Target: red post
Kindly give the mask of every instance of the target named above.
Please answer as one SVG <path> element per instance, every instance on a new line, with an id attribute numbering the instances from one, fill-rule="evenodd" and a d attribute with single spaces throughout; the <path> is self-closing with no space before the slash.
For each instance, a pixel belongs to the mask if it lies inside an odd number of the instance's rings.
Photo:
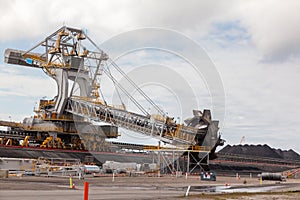
<path id="1" fill-rule="evenodd" d="M 89 186 L 89 183 L 88 182 L 84 182 L 84 200 L 88 200 L 88 192 L 89 188 L 88 190 Z"/>

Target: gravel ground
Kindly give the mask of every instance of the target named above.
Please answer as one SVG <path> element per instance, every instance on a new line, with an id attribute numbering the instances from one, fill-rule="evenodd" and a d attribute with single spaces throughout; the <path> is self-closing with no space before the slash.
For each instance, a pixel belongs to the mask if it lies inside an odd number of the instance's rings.
<path id="1" fill-rule="evenodd" d="M 238 180 L 232 177 L 218 177 L 216 182 L 204 181 L 200 181 L 198 176 L 190 176 L 186 179 L 184 176 L 179 178 L 169 176 L 159 177 L 149 177 L 145 176 L 137 177 L 115 177 L 113 182 L 113 177 L 91 177 L 84 180 L 72 179 L 75 185 L 75 189 L 69 189 L 69 178 L 57 177 L 26 177 L 10 177 L 7 179 L 0 179 L 0 199 L 11 200 L 16 199 L 29 200 L 46 199 L 44 200 L 53 199 L 75 200 L 83 199 L 83 186 L 85 181 L 89 183 L 89 199 L 178 199 L 182 199 L 187 191 L 187 187 L 191 185 L 189 195 L 186 199 L 196 199 L 201 197 L 201 199 L 242 199 L 246 200 L 255 199 L 300 199 L 300 179 L 289 179 L 285 182 L 279 183 L 269 181 L 265 181 L 261 184 L 256 178 L 242 178 Z"/>

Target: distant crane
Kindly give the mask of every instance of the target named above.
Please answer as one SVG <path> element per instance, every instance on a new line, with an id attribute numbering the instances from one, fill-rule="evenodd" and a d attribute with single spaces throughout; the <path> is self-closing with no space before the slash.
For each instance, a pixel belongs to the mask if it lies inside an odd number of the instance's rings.
<path id="1" fill-rule="evenodd" d="M 242 137 L 239 144 L 241 145 L 241 144 L 245 142 L 245 136 L 242 136 Z"/>

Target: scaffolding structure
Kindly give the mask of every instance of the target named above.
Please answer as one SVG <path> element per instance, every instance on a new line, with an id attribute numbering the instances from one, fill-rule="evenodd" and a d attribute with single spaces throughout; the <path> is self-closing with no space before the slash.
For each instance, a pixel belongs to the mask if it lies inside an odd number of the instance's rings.
<path id="1" fill-rule="evenodd" d="M 192 146 L 188 149 L 176 147 L 176 148 L 163 147 L 157 146 L 158 147 L 151 146 L 147 147 L 147 146 L 143 149 L 149 152 L 153 155 L 153 160 L 155 159 L 157 163 L 159 172 L 162 173 L 172 173 L 182 171 L 180 172 L 185 172 L 189 174 L 192 173 L 198 169 L 200 171 L 205 171 L 204 166 L 209 166 L 209 160 L 210 148 L 206 146 Z M 195 156 L 195 154 L 199 154 L 199 156 Z"/>
<path id="2" fill-rule="evenodd" d="M 36 164 L 34 168 L 34 172 L 36 176 L 61 176 L 65 177 L 74 176 L 78 176 L 80 172 L 80 168 L 81 164 L 79 159 L 75 159 L 57 158 L 51 158 L 39 157 Z"/>

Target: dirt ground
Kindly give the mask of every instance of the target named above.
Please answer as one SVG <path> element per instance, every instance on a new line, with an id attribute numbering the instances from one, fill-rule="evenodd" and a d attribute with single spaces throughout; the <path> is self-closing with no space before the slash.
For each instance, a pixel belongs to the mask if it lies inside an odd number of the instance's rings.
<path id="1" fill-rule="evenodd" d="M 32 176 L 20 177 L 10 177 L 6 179 L 0 179 L 0 199 L 10 200 L 17 199 L 28 199 L 32 200 L 43 199 L 57 199 L 72 200 L 83 199 L 84 188 L 83 188 L 84 182 L 89 182 L 89 199 L 180 199 L 241 199 L 245 200 L 256 199 L 272 200 L 277 199 L 300 199 L 300 179 L 289 179 L 285 182 L 277 183 L 273 181 L 263 181 L 261 185 L 259 180 L 255 178 L 244 177 L 239 180 L 233 177 L 217 177 L 217 181 L 201 181 L 198 176 L 178 177 L 178 178 L 168 175 L 161 177 L 150 177 L 146 176 L 134 177 L 122 176 L 124 177 L 87 177 L 83 180 L 73 179 L 75 185 L 75 189 L 69 189 L 69 177 L 36 177 Z M 189 187 L 188 197 L 185 196 Z"/>

